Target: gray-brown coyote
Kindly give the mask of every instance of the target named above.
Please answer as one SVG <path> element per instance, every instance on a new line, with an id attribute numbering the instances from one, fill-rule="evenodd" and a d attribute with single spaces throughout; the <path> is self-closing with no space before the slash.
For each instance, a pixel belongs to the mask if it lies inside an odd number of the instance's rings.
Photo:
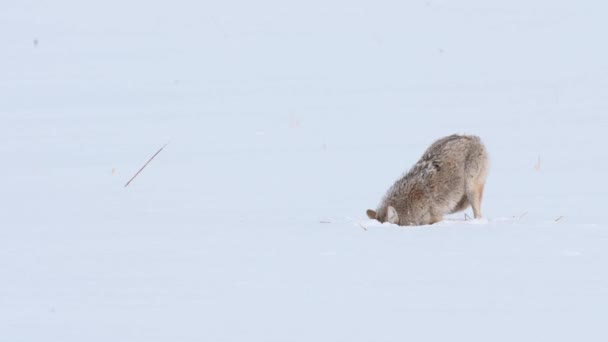
<path id="1" fill-rule="evenodd" d="M 376 211 L 367 210 L 368 217 L 383 222 L 388 222 L 400 225 L 419 225 L 432 224 L 442 220 L 444 215 L 464 210 L 471 204 L 475 218 L 481 218 L 481 204 L 488 166 L 488 159 L 485 147 L 477 136 L 463 135 L 452 135 L 440 139 L 433 143 L 409 172 L 399 179 L 388 191 Z"/>

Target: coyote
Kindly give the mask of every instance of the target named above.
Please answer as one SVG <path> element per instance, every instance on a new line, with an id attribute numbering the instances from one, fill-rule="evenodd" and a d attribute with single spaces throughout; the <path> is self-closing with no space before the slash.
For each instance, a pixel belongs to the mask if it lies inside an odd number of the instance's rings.
<path id="1" fill-rule="evenodd" d="M 488 161 L 486 150 L 479 137 L 468 135 L 451 135 L 435 141 L 425 152 L 419 161 L 414 165 L 410 171 L 394 183 L 385 196 L 376 211 L 367 210 L 367 214 L 370 219 L 376 219 L 381 222 L 387 222 L 404 226 L 433 224 L 442 220 L 444 215 L 464 210 L 471 204 L 476 219 L 481 217 L 480 207 L 487 173 Z"/>

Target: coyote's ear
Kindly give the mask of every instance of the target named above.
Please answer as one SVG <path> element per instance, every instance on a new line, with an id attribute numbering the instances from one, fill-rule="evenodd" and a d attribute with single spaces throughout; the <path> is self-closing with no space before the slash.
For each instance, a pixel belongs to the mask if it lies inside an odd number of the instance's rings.
<path id="1" fill-rule="evenodd" d="M 374 210 L 368 209 L 366 212 L 368 217 L 371 219 L 375 219 L 377 218 L 377 214 Z"/>
<path id="2" fill-rule="evenodd" d="M 387 209 L 387 221 L 393 224 L 398 224 L 399 220 L 398 214 L 397 213 L 394 207 L 390 206 Z"/>

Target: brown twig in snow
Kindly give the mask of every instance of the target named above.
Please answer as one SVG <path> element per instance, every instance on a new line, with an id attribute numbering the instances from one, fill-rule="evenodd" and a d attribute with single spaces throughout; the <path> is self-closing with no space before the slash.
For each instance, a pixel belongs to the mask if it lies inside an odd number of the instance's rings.
<path id="1" fill-rule="evenodd" d="M 135 173 L 135 175 L 123 186 L 126 187 L 141 173 L 141 171 L 162 151 L 162 150 L 169 144 L 167 143 L 161 147 L 139 170 Z"/>

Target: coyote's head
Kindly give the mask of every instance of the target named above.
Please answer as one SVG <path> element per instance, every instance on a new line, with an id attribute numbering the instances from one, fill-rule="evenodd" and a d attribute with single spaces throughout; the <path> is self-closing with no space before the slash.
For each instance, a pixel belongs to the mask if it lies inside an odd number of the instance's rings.
<path id="1" fill-rule="evenodd" d="M 375 219 L 383 223 L 388 222 L 394 224 L 399 224 L 399 217 L 396 210 L 393 206 L 389 206 L 385 208 L 379 208 L 377 212 L 368 208 L 367 212 L 367 216 L 371 219 Z"/>

